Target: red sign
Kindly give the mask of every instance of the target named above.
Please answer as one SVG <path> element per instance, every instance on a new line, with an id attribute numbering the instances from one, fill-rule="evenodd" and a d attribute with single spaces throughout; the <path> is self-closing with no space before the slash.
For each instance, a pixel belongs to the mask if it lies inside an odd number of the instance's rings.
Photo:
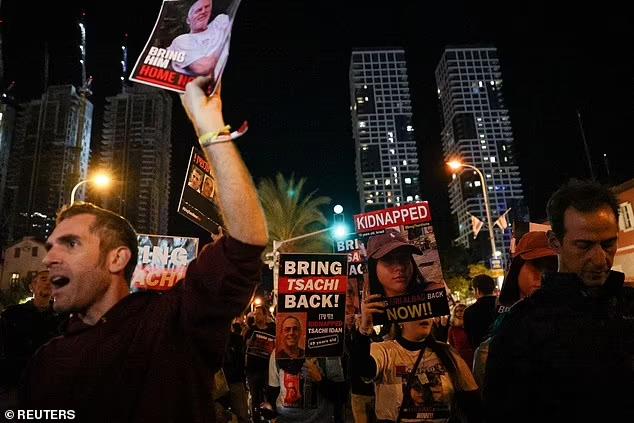
<path id="1" fill-rule="evenodd" d="M 385 209 L 372 212 L 359 214 L 354 216 L 355 226 L 357 233 L 363 233 L 393 227 L 420 223 L 431 222 L 431 215 L 428 202 L 424 202 Z"/>

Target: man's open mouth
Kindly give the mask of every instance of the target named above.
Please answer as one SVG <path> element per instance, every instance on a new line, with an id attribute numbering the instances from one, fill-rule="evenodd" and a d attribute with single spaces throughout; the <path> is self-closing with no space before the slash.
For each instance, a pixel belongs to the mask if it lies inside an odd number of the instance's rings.
<path id="1" fill-rule="evenodd" d="M 51 283 L 57 288 L 60 288 L 66 285 L 70 282 L 69 278 L 61 276 L 56 276 L 58 277 L 54 277 L 51 279 Z"/>

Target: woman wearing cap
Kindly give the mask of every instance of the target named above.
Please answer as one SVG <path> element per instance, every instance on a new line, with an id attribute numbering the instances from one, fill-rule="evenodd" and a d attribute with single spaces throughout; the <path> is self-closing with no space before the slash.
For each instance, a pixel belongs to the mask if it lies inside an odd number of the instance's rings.
<path id="1" fill-rule="evenodd" d="M 557 272 L 557 253 L 549 246 L 546 232 L 527 232 L 520 240 L 518 244 L 512 261 L 502 286 L 498 301 L 499 305 L 508 308 L 518 301 L 528 296 L 541 287 L 541 279 L 544 272 Z"/>
<path id="2" fill-rule="evenodd" d="M 421 250 L 416 246 L 408 242 L 402 234 L 395 230 L 386 230 L 386 232 L 369 238 L 367 249 L 369 285 L 371 293 L 387 297 L 402 295 L 422 287 L 422 282 L 418 278 L 415 271 L 415 263 L 411 254 L 422 254 Z"/>
<path id="3" fill-rule="evenodd" d="M 528 296 L 541 287 L 541 280 L 544 273 L 557 271 L 557 253 L 549 245 L 546 232 L 527 232 L 520 240 L 518 244 L 508 272 L 504 280 L 498 299 L 498 312 L 502 313 L 506 311 L 515 303 Z M 491 337 L 489 337 L 476 348 L 473 365 L 473 373 L 479 386 L 482 386 Z"/>

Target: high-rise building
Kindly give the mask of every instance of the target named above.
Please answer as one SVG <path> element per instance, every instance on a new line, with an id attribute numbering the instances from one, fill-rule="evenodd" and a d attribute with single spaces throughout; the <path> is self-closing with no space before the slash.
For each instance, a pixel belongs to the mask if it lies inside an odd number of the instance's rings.
<path id="1" fill-rule="evenodd" d="M 415 135 L 412 120 L 412 112 L 404 49 L 374 49 L 354 50 L 352 54 L 349 74 L 352 118 L 352 131 L 355 139 L 356 155 L 356 177 L 361 211 L 365 212 L 399 205 L 420 200 L 419 169 Z"/>
<path id="2" fill-rule="evenodd" d="M 11 205 L 5 200 L 5 191 L 7 179 L 7 173 L 9 162 L 9 157 L 15 125 L 15 108 L 11 104 L 3 102 L 0 98 L 0 230 L 6 231 L 6 225 L 8 222 L 8 212 Z M 3 245 L 5 240 L 3 235 L 0 233 L 0 245 Z"/>
<path id="3" fill-rule="evenodd" d="M 519 170 L 513 154 L 513 139 L 511 122 L 502 94 L 503 81 L 497 51 L 494 47 L 447 47 L 436 69 L 438 94 L 442 107 L 443 127 L 441 136 L 445 161 L 457 159 L 478 169 L 483 173 L 490 202 L 490 209 L 493 222 L 510 207 L 519 207 L 523 196 Z M 458 230 L 457 244 L 471 246 L 474 241 L 472 235 L 471 214 L 486 223 L 486 211 L 480 179 L 474 170 L 466 169 L 454 175 L 449 185 L 451 211 L 456 219 Z M 495 228 L 495 248 L 508 258 L 508 248 L 510 240 L 510 231 L 503 232 Z M 489 244 L 480 242 L 483 257 L 490 257 Z M 488 230 L 483 230 L 478 238 L 484 237 L 488 242 Z"/>
<path id="4" fill-rule="evenodd" d="M 74 86 L 70 85 L 49 86 L 40 99 L 22 104 L 16 124 L 15 141 L 11 148 L 6 190 L 11 204 L 11 226 L 9 239 L 19 239 L 25 236 L 47 237 L 54 225 L 55 213 L 62 206 L 70 202 L 70 194 L 76 183 L 86 178 L 88 169 L 93 111 L 93 105 L 85 96 L 78 94 Z"/>
<path id="5" fill-rule="evenodd" d="M 158 234 L 167 234 L 168 206 L 170 186 L 171 135 L 172 100 L 168 94 L 162 90 L 142 85 L 136 84 L 130 87 L 124 85 L 123 92 L 106 99 L 103 129 L 98 162 L 99 167 L 112 173 L 116 182 L 103 194 L 104 206 L 120 214 L 128 219 L 139 233 Z"/>

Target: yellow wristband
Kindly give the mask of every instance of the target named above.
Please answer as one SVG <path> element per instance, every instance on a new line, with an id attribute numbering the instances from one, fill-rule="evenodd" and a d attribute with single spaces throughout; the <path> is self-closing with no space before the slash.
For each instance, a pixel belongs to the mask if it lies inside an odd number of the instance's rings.
<path id="1" fill-rule="evenodd" d="M 230 135 L 230 126 L 226 124 L 226 126 L 217 131 L 208 132 L 200 136 L 198 140 L 200 144 L 203 148 L 215 143 L 227 142 L 232 139 L 224 137 L 221 139 L 219 139 L 219 136 L 224 135 Z"/>

